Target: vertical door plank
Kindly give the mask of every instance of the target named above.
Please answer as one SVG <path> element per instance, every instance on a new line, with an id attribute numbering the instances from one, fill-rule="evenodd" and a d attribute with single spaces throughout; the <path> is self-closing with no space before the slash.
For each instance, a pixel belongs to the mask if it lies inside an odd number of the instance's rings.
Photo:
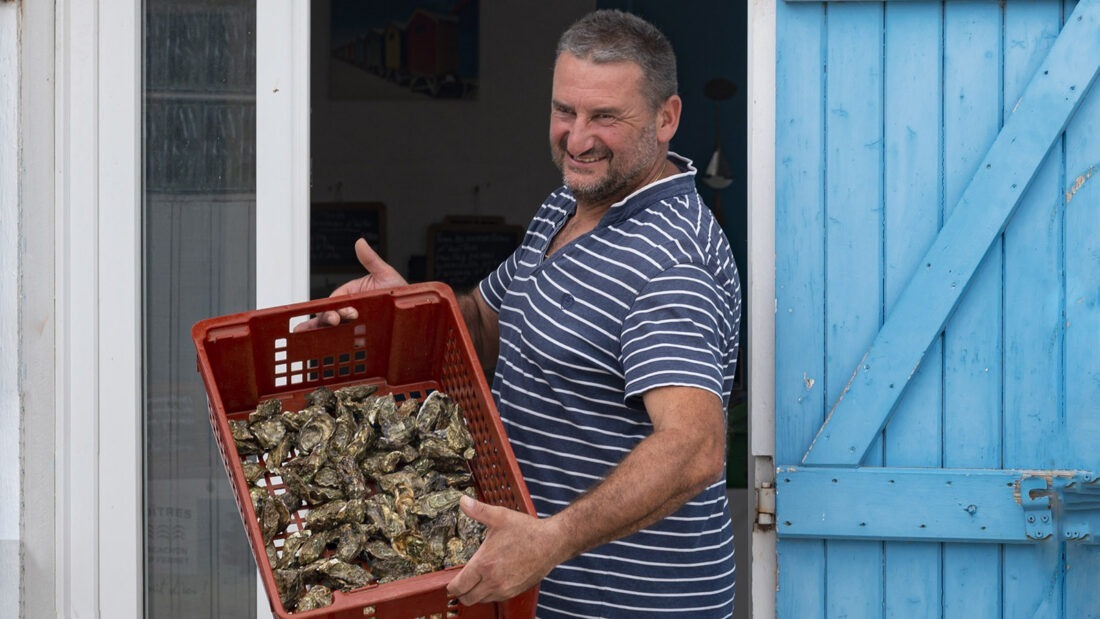
<path id="1" fill-rule="evenodd" d="M 823 147 L 824 7 L 820 4 L 795 5 L 776 3 L 777 54 L 776 65 L 776 310 L 775 333 L 776 463 L 796 463 L 824 419 L 824 210 L 823 197 L 824 175 Z M 781 618 L 815 619 L 824 617 L 825 597 L 824 541 L 777 540 L 778 579 L 777 616 Z"/>
<path id="2" fill-rule="evenodd" d="M 1003 466 L 1007 468 L 1065 468 L 1067 464 L 1063 459 L 1064 428 L 1060 422 L 1061 399 L 1060 384 L 1062 347 L 1061 240 L 1061 191 L 1062 143 L 1058 139 L 1042 163 L 1004 232 L 1004 393 Z M 1008 120 L 1026 85 L 1049 52 L 1062 26 L 1061 2 L 1008 3 L 1004 12 L 1004 82 L 1003 115 Z M 1004 599 L 1006 607 L 1029 617 L 1062 617 L 1063 572 L 1060 540 L 1055 539 L 1032 545 L 1006 545 L 1004 551 Z"/>
<path id="3" fill-rule="evenodd" d="M 1066 345 L 1064 383 L 1066 424 L 1069 429 L 1068 449 L 1072 466 L 1100 472 L 1100 370 L 1100 356 L 1097 349 L 1100 331 L 1100 88 L 1095 83 L 1065 132 L 1066 154 L 1064 198 L 1065 204 L 1065 261 Z"/>
<path id="4" fill-rule="evenodd" d="M 826 144 L 825 236 L 826 248 L 826 402 L 835 402 L 845 388 L 853 368 L 874 339 L 883 321 L 882 279 L 883 273 L 882 235 L 883 225 L 883 5 L 878 3 L 849 4 L 834 3 L 827 6 Z M 867 617 L 881 615 L 883 580 L 883 544 L 878 541 L 831 541 L 827 543 L 826 616 L 831 617 Z M 871 465 L 881 464 L 881 439 L 876 439 L 864 463 Z"/>
<path id="5" fill-rule="evenodd" d="M 1062 255 L 1062 209 L 1064 202 L 1061 189 L 1062 145 L 1060 139 L 1047 155 L 1004 233 L 1005 393 L 1004 466 L 1011 468 L 1068 468 L 1069 463 L 1060 460 L 1061 450 L 1052 448 L 1065 433 L 1057 419 L 1062 400 L 1060 384 L 1063 331 L 1061 283 Z M 1024 88 L 1047 54 L 1061 27 L 1061 2 L 1010 3 L 1005 10 L 1004 116 L 1009 117 Z"/>
<path id="6" fill-rule="evenodd" d="M 1067 430 L 1067 439 L 1063 444 L 1069 466 L 1100 472 L 1100 375 L 1100 356 L 1097 352 L 1097 343 L 1100 339 L 1100 89 L 1095 82 L 1065 132 L 1065 168 L 1063 193 L 1064 225 L 1065 320 L 1063 377 L 1060 386 L 1064 394 L 1064 426 Z M 1065 618 L 1100 619 L 1100 547 L 1071 543 L 1066 545 Z M 1073 7 L 1067 3 L 1066 15 Z"/>
<path id="7" fill-rule="evenodd" d="M 1000 468 L 1000 250 L 1000 241 L 996 241 L 978 268 L 944 333 L 944 465 L 952 467 Z M 944 169 L 945 219 L 949 217 L 1000 129 L 1001 15 L 998 2 L 946 2 L 944 24 Z M 994 545 L 948 544 L 944 550 L 944 618 L 992 619 L 1001 617 L 1000 594 L 1000 549 Z"/>
<path id="8" fill-rule="evenodd" d="M 885 56 L 884 251 L 885 257 L 884 292 L 887 315 L 935 238 L 942 221 L 942 201 L 940 177 L 942 76 L 941 71 L 942 29 L 942 6 L 940 2 L 886 3 L 885 24 Z M 938 467 L 942 465 L 941 345 L 937 337 L 902 397 L 884 435 L 884 461 L 887 466 Z M 885 543 L 884 590 L 885 617 L 905 618 L 938 615 L 942 604 L 941 543 Z"/>

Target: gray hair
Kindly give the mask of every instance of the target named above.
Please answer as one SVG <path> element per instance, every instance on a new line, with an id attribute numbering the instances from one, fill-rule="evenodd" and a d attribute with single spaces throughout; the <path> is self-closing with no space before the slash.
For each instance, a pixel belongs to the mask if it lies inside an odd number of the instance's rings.
<path id="1" fill-rule="evenodd" d="M 677 92 L 678 86 L 675 54 L 667 38 L 654 26 L 638 16 L 615 9 L 606 9 L 592 12 L 574 23 L 560 38 L 557 48 L 556 57 L 566 52 L 578 58 L 598 64 L 625 62 L 632 62 L 642 68 L 645 94 L 655 110 Z"/>

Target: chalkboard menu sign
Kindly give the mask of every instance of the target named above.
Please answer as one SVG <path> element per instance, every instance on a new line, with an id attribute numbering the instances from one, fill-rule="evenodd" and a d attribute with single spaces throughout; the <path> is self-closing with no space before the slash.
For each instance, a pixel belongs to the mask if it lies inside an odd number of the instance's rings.
<path id="1" fill-rule="evenodd" d="M 362 270 L 354 251 L 354 244 L 358 238 L 365 238 L 380 256 L 386 257 L 386 206 L 380 202 L 349 202 L 345 203 L 315 203 L 311 205 L 310 230 L 310 259 L 312 272 L 357 272 Z"/>
<path id="2" fill-rule="evenodd" d="M 458 290 L 468 289 L 476 285 L 514 251 L 521 241 L 524 230 L 522 226 L 504 224 L 503 218 L 449 217 L 444 222 L 428 226 L 427 279 L 446 283 Z"/>

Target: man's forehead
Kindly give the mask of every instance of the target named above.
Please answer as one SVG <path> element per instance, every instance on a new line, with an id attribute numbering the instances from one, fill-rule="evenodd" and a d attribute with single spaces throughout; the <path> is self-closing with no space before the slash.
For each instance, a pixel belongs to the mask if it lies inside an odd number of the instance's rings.
<path id="1" fill-rule="evenodd" d="M 632 62 L 597 63 L 563 54 L 555 65 L 552 88 L 555 97 L 563 96 L 567 93 L 587 93 L 591 95 L 601 94 L 613 98 L 620 98 L 624 96 L 641 95 L 643 79 L 641 66 Z"/>

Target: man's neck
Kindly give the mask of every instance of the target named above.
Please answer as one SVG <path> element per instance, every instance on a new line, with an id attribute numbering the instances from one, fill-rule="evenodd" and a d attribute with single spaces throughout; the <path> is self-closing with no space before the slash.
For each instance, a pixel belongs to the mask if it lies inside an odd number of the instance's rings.
<path id="1" fill-rule="evenodd" d="M 621 201 L 627 196 L 632 194 L 647 186 L 679 173 L 677 166 L 668 159 L 667 155 L 663 155 L 646 176 L 631 188 L 611 198 L 594 202 L 587 202 L 577 197 L 577 215 L 584 213 L 587 220 L 594 217 L 597 221 L 612 205 Z"/>

